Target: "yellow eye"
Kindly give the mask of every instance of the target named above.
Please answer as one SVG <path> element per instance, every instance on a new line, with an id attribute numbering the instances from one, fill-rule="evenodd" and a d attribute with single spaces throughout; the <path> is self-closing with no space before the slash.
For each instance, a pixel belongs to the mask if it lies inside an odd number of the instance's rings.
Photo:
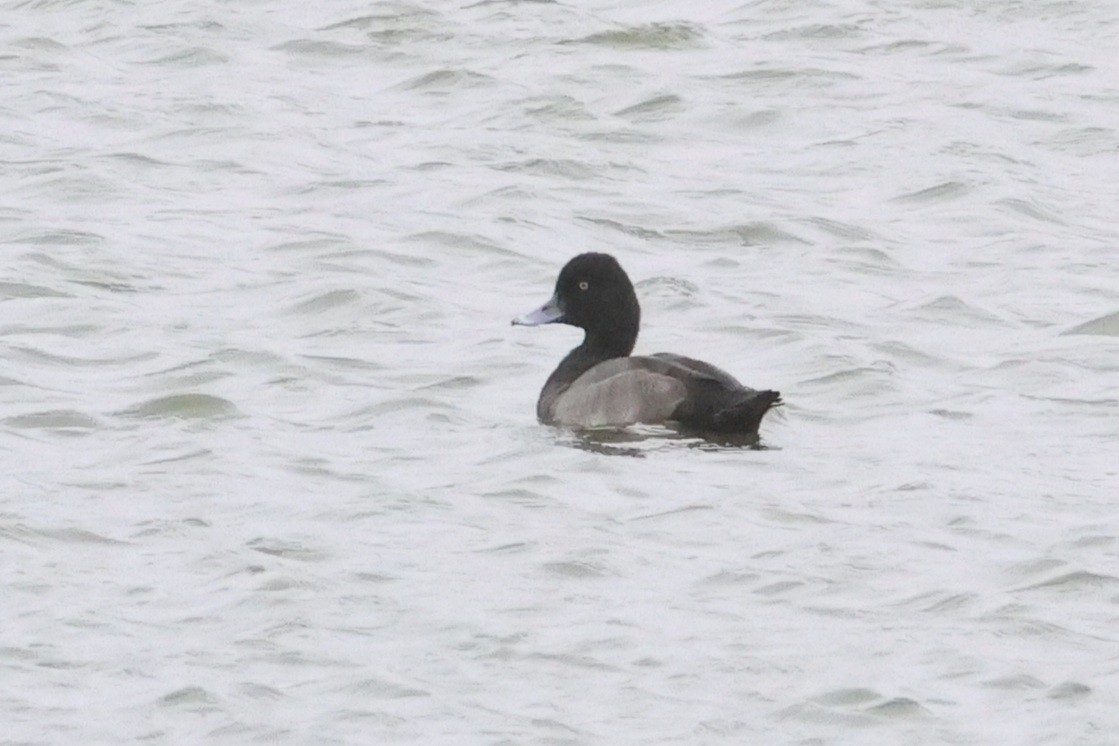
<path id="1" fill-rule="evenodd" d="M 579 282 L 578 286 L 580 290 L 585 291 L 589 288 L 589 283 L 586 281 L 583 281 Z"/>

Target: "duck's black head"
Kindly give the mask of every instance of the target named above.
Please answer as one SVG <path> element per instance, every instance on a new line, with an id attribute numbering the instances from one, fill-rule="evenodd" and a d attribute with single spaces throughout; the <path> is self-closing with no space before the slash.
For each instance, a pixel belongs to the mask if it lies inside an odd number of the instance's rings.
<path id="1" fill-rule="evenodd" d="M 553 297 L 538 310 L 514 320 L 515 324 L 536 325 L 550 323 L 563 323 L 582 328 L 586 333 L 585 345 L 608 351 L 615 355 L 627 355 L 633 350 L 640 323 L 640 308 L 632 283 L 625 272 L 613 256 L 601 253 L 585 253 L 572 258 L 560 272 Z"/>

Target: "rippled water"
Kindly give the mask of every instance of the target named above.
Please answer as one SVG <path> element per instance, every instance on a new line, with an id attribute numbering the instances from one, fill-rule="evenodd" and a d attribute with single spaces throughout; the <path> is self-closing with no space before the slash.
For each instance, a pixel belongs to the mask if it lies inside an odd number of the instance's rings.
<path id="1" fill-rule="evenodd" d="M 591 8 L 550 2 L 408 3 L 8 2 L 0 19 L 0 397 L 1 718 L 4 743 L 383 743 L 1112 743 L 1119 721 L 1118 375 L 1119 15 L 1111 3 L 986 1 L 618 3 Z M 562 262 L 584 249 L 614 252 L 638 282 L 646 326 L 638 349 L 700 355 L 757 387 L 780 388 L 788 404 L 762 424 L 766 450 L 742 449 L 644 430 L 594 439 L 539 426 L 532 418 L 542 380 L 579 335 L 567 328 L 510 329 L 508 319 L 544 301 Z"/>

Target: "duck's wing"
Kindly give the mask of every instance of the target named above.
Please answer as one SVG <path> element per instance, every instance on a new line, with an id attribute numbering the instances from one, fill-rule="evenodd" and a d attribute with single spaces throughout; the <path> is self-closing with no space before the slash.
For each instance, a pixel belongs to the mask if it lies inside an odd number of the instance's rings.
<path id="1" fill-rule="evenodd" d="M 671 353 L 658 353 L 648 357 L 665 363 L 678 369 L 677 373 L 682 372 L 695 377 L 712 379 L 728 389 L 743 388 L 742 384 L 730 374 L 715 366 L 699 360 Z"/>
<path id="2" fill-rule="evenodd" d="M 616 358 L 596 365 L 573 382 L 570 387 L 557 397 L 552 411 L 554 423 L 584 428 L 605 427 L 620 427 L 636 423 L 660 423 L 668 420 L 687 394 L 686 384 L 676 378 L 654 369 L 661 366 L 647 365 L 639 358 Z"/>
<path id="3" fill-rule="evenodd" d="M 669 353 L 661 353 L 650 357 L 667 367 L 664 373 L 678 378 L 688 385 L 691 394 L 676 413 L 676 419 L 690 427 L 710 431 L 756 435 L 761 420 L 771 408 L 781 403 L 780 393 L 770 390 L 759 391 L 743 385 L 728 373 L 706 362 Z"/>

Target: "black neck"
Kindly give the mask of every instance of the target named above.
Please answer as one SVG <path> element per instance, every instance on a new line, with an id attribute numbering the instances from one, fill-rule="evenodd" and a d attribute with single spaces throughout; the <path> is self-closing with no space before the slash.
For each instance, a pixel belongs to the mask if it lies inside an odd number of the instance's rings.
<path id="1" fill-rule="evenodd" d="M 636 343 L 637 332 L 636 328 L 628 328 L 628 325 L 622 324 L 615 328 L 597 329 L 593 332 L 587 331 L 582 344 L 570 353 L 573 354 L 583 349 L 585 354 L 596 357 L 599 361 L 616 357 L 624 357 L 630 355 Z"/>
<path id="2" fill-rule="evenodd" d="M 551 403 L 578 378 L 584 373 L 605 360 L 628 356 L 634 347 L 636 335 L 631 335 L 629 339 L 623 342 L 616 336 L 592 335 L 588 334 L 581 345 L 571 350 L 563 359 L 547 380 L 538 401 L 538 416 L 543 419 Z"/>

